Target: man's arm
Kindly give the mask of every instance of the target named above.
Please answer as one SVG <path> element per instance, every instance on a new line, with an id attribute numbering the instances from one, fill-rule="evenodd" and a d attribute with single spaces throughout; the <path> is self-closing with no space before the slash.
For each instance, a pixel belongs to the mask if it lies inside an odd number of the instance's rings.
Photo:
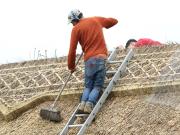
<path id="1" fill-rule="evenodd" d="M 75 29 L 73 27 L 72 33 L 71 31 L 71 35 L 70 46 L 68 56 L 68 69 L 72 71 L 75 69 L 75 64 L 76 54 L 76 50 L 78 42 L 78 35 Z"/>
<path id="2" fill-rule="evenodd" d="M 101 17 L 97 17 L 97 18 L 100 22 L 102 26 L 108 29 L 109 28 L 110 28 L 118 23 L 118 20 L 114 18 L 107 18 Z"/>

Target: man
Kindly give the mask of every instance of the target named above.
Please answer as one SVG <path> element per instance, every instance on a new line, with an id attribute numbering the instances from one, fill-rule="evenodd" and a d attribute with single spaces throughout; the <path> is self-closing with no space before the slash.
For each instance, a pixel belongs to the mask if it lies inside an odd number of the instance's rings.
<path id="1" fill-rule="evenodd" d="M 68 56 L 68 68 L 71 72 L 72 74 L 75 70 L 75 64 L 76 50 L 78 42 L 80 43 L 82 50 L 84 54 L 85 70 L 85 88 L 82 95 L 80 104 L 79 111 L 80 112 L 90 113 L 92 110 L 98 99 L 101 90 L 103 86 L 106 72 L 105 66 L 105 62 L 107 58 L 108 53 L 105 42 L 103 34 L 103 28 L 107 28 L 107 29 L 113 26 L 118 22 L 117 20 L 113 18 L 95 17 L 83 18 L 83 13 L 76 9 L 74 10 L 73 10 L 69 13 L 68 18 L 69 23 L 72 23 L 74 27 L 73 28 L 71 34 L 70 46 Z"/>
<path id="2" fill-rule="evenodd" d="M 161 43 L 158 41 L 153 40 L 148 38 L 142 38 L 137 41 L 134 39 L 129 39 L 127 42 L 125 47 L 126 49 L 129 48 L 141 47 L 146 46 L 161 46 Z"/>

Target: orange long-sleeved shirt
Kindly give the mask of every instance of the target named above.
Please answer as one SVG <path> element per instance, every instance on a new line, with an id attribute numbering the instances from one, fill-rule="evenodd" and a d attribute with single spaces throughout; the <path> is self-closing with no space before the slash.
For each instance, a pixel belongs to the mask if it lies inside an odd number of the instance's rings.
<path id="1" fill-rule="evenodd" d="M 70 46 L 68 56 L 68 66 L 69 70 L 73 70 L 75 68 L 75 64 L 76 50 L 78 42 L 79 42 L 81 46 L 84 53 L 84 61 L 88 60 L 91 57 L 95 56 L 99 54 L 103 54 L 107 56 L 107 51 L 108 53 L 106 46 L 103 33 L 103 28 L 107 28 L 107 29 L 113 26 L 118 22 L 117 20 L 113 18 L 95 17 L 92 17 L 88 18 L 84 18 L 79 21 L 73 28 L 71 34 Z"/>

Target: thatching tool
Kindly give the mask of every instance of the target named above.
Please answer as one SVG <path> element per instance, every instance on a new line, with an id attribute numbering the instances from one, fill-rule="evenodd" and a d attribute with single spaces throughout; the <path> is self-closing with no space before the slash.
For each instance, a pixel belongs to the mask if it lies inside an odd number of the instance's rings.
<path id="1" fill-rule="evenodd" d="M 55 107 L 57 103 L 58 99 L 59 101 L 60 96 L 66 85 L 70 79 L 70 78 L 72 74 L 72 73 L 73 72 L 69 73 L 69 75 L 63 86 L 59 91 L 59 93 L 55 100 L 51 106 L 47 108 L 43 108 L 40 110 L 40 114 L 41 118 L 52 121 L 56 122 L 60 122 L 62 119 L 60 114 L 60 110 L 59 110 L 56 108 Z M 76 67 L 79 62 L 83 54 L 82 52 L 78 59 L 75 65 Z"/>

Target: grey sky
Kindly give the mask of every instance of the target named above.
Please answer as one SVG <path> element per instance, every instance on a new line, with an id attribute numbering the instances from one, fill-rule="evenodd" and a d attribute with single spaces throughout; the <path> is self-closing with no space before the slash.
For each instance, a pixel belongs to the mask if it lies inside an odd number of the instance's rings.
<path id="1" fill-rule="evenodd" d="M 119 45 L 124 45 L 129 38 L 144 38 L 142 37 L 151 38 L 163 42 L 173 41 L 176 42 L 180 42 L 180 20 L 178 14 L 180 10 L 178 6 L 178 0 L 168 0 L 164 1 L 160 0 L 138 0 L 134 1 L 130 0 L 88 0 L 69 0 L 65 1 L 57 0 L 0 0 L 0 63 L 12 62 L 33 59 L 35 49 L 36 47 L 35 57 L 37 57 L 37 51 L 40 50 L 41 54 L 44 54 L 45 50 L 47 50 L 47 57 L 54 57 L 56 49 L 57 51 L 57 56 L 67 55 L 69 46 L 69 42 L 72 25 L 67 25 L 67 16 L 70 10 L 75 8 L 79 9 L 83 12 L 85 17 L 94 16 L 114 17 L 118 19 L 120 23 L 108 30 L 104 30 L 105 38 L 109 50 Z M 77 51 L 80 52 L 80 47 Z"/>

